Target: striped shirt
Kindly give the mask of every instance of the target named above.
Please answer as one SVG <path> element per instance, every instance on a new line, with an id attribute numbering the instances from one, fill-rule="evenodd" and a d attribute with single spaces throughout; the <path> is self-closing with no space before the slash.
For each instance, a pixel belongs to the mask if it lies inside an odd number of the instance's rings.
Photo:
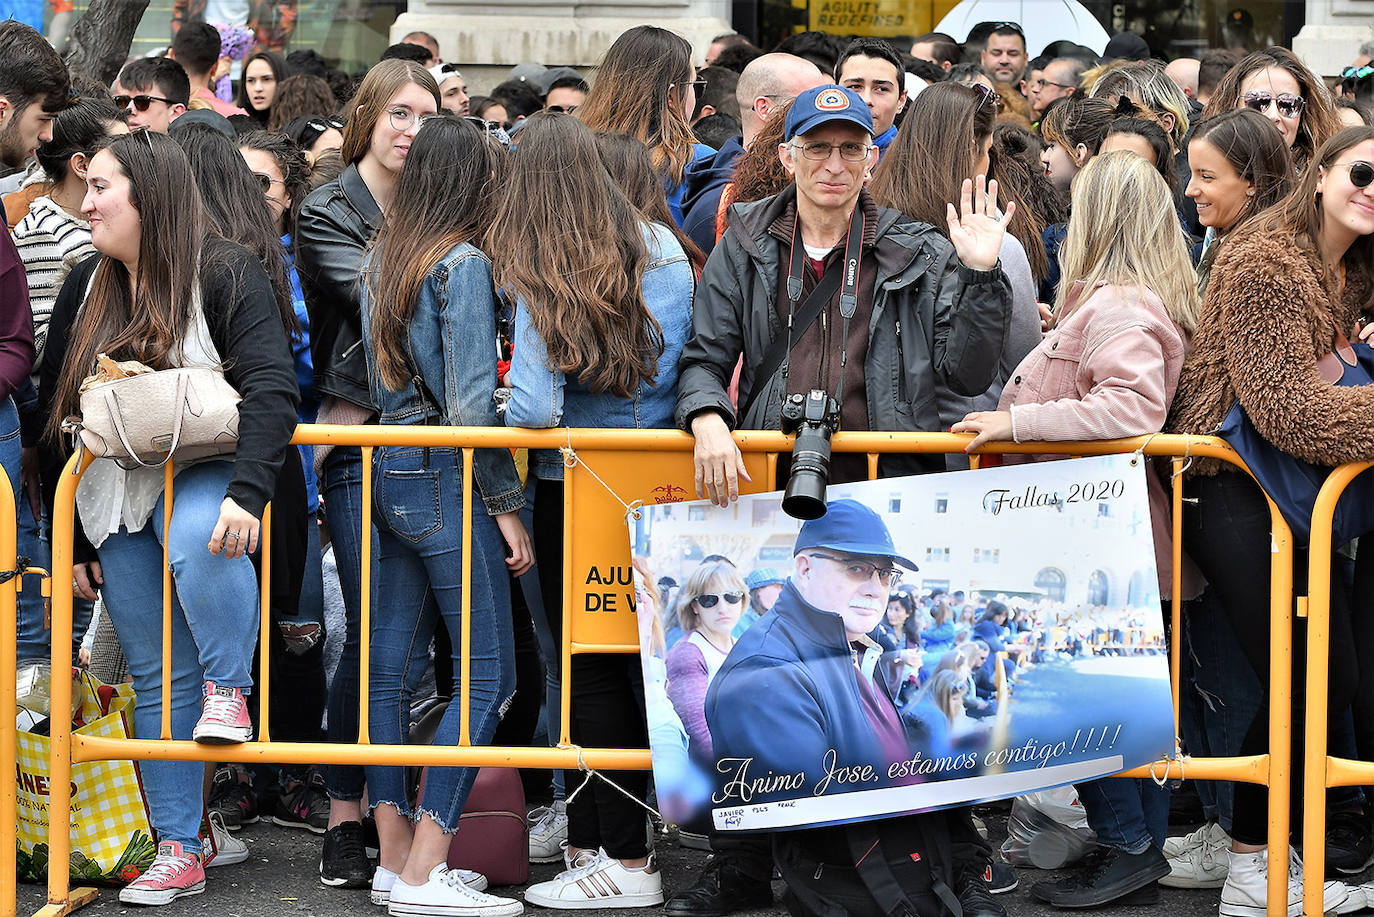
<path id="1" fill-rule="evenodd" d="M 89 222 L 66 212 L 47 195 L 34 199 L 27 214 L 13 230 L 12 235 L 27 274 L 37 354 L 41 360 L 46 337 L 49 319 L 61 284 L 73 265 L 94 252 Z"/>

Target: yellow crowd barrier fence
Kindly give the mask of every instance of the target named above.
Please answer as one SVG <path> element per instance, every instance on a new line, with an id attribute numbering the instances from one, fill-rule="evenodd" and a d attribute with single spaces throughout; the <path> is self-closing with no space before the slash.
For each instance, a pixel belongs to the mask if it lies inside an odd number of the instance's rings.
<path id="1" fill-rule="evenodd" d="M 54 814 L 71 810 L 69 772 L 74 763 L 111 759 L 440 766 L 505 766 L 547 768 L 646 769 L 651 765 L 647 749 L 578 748 L 570 742 L 571 656 L 578 653 L 638 653 L 633 597 L 606 587 L 629 575 L 631 564 L 625 516 L 635 505 L 693 499 L 692 438 L 674 431 L 596 430 L 526 430 L 466 427 L 302 425 L 292 441 L 299 444 L 361 447 L 363 459 L 363 527 L 372 524 L 372 462 L 377 446 L 447 447 L 462 450 L 464 495 L 462 589 L 464 615 L 459 636 L 461 729 L 458 746 L 373 746 L 368 739 L 368 640 L 361 641 L 359 728 L 356 745 L 273 741 L 269 731 L 269 553 L 264 541 L 259 673 L 260 732 L 256 741 L 234 746 L 206 746 L 170 739 L 170 704 L 163 704 L 160 737 L 121 740 L 74 735 L 66 717 L 53 717 L 50 809 Z M 473 449 L 495 447 L 563 450 L 565 460 L 564 605 L 558 748 L 472 746 L 469 731 L 469 595 Z M 1289 835 L 1290 724 L 1293 543 L 1289 527 L 1270 500 L 1274 552 L 1271 573 L 1270 749 L 1267 755 L 1208 759 L 1175 757 L 1121 776 L 1245 781 L 1269 786 L 1269 844 L 1283 850 Z M 1243 463 L 1223 441 L 1210 437 L 1159 435 L 1098 443 L 990 443 L 982 452 L 1081 456 L 1131 452 L 1171 459 L 1173 522 L 1172 640 L 1169 647 L 1176 733 L 1179 707 L 1181 526 L 1184 507 L 1181 473 L 1190 459 L 1215 458 L 1245 471 Z M 969 436 L 942 433 L 842 433 L 833 437 L 833 452 L 866 454 L 869 478 L 877 478 L 879 455 L 890 453 L 962 453 Z M 0 648 L 7 673 L 0 677 L 0 748 L 14 760 L 14 589 L 0 585 Z M 745 493 L 774 490 L 779 454 L 790 451 L 792 439 L 777 433 L 746 431 L 735 434 L 753 482 L 740 482 Z M 58 485 L 53 517 L 53 569 L 70 571 L 73 554 L 74 496 L 83 467 L 74 457 Z M 94 889 L 70 889 L 68 870 L 56 864 L 48 874 L 48 903 L 35 917 L 66 915 L 95 897 Z M 65 585 L 52 596 L 53 672 L 69 665 L 73 597 Z M 14 789 L 9 782 L 0 797 L 0 869 L 0 887 L 13 887 Z M 14 510 L 0 503 L 0 566 L 14 566 Z M 64 819 L 53 815 L 49 841 L 51 864 L 68 863 L 71 843 Z M 362 634 L 371 633 L 370 538 L 363 538 Z M 1287 872 L 1275 868 L 1269 875 L 1269 915 L 1285 915 Z M 171 570 L 164 561 L 164 658 L 170 657 Z M 52 710 L 71 709 L 71 680 L 52 678 Z M 164 666 L 161 690 L 170 697 L 170 671 Z M 0 898 L 0 917 L 14 915 L 14 907 Z M 169 494 L 174 486 L 170 468 L 166 477 Z"/>

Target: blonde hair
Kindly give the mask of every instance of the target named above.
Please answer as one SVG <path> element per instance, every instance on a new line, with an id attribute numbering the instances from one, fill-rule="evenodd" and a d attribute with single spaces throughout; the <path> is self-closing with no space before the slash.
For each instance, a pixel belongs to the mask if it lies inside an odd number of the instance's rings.
<path id="1" fill-rule="evenodd" d="M 690 634 L 697 626 L 697 616 L 693 607 L 696 597 L 709 592 L 737 592 L 741 594 L 741 613 L 744 608 L 743 597 L 747 597 L 748 591 L 735 566 L 727 561 L 717 560 L 701 564 L 693 571 L 680 591 L 675 605 L 678 623 L 684 634 Z"/>
<path id="2" fill-rule="evenodd" d="M 1199 305 L 1194 270 L 1172 196 L 1166 184 L 1152 163 L 1131 152 L 1119 151 L 1097 155 L 1074 177 L 1072 188 L 1072 212 L 1060 255 L 1062 276 L 1056 301 L 1056 316 L 1061 314 L 1071 288 L 1081 280 L 1088 289 L 1102 283 L 1136 286 L 1159 297 L 1172 321 L 1190 333 L 1196 325 Z"/>

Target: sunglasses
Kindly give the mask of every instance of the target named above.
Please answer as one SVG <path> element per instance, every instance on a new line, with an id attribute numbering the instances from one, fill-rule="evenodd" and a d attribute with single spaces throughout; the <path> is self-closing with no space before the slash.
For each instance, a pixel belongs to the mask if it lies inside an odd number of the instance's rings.
<path id="1" fill-rule="evenodd" d="M 1363 161 L 1356 161 L 1349 163 L 1332 164 L 1332 168 L 1340 167 L 1349 168 L 1350 182 L 1357 188 L 1364 189 L 1374 183 L 1374 165 Z"/>
<path id="2" fill-rule="evenodd" d="M 975 82 L 969 86 L 980 95 L 980 100 L 977 108 L 975 114 L 982 109 L 982 107 L 990 102 L 995 113 L 1000 112 L 1002 105 L 1002 101 L 999 95 L 993 90 L 982 83 Z"/>
<path id="3" fill-rule="evenodd" d="M 473 124 L 484 133 L 496 141 L 504 148 L 510 150 L 512 143 L 510 135 L 501 123 L 493 120 L 489 120 L 473 115 L 465 115 L 462 119 Z"/>
<path id="4" fill-rule="evenodd" d="M 138 112 L 146 112 L 153 101 L 158 101 L 169 105 L 174 103 L 169 99 L 146 94 L 130 95 L 121 94 L 113 97 L 113 102 L 118 109 L 127 109 L 131 103 Z"/>
<path id="5" fill-rule="evenodd" d="M 575 112 L 579 106 L 575 105 L 564 106 L 560 105 L 549 105 L 546 110 L 550 112 L 566 113 L 571 114 Z"/>
<path id="6" fill-rule="evenodd" d="M 695 90 L 697 94 L 701 94 L 705 89 L 707 85 L 707 80 L 703 79 L 696 79 L 689 81 L 685 81 L 681 83 L 673 83 L 668 87 L 671 89 L 677 86 L 691 87 Z"/>
<path id="7" fill-rule="evenodd" d="M 693 601 L 697 604 L 704 608 L 711 608 L 716 606 L 722 598 L 727 604 L 734 605 L 741 603 L 743 599 L 743 593 L 725 593 L 723 594 L 705 594 L 697 596 Z"/>
<path id="8" fill-rule="evenodd" d="M 1273 104 L 1282 118 L 1290 120 L 1299 117 L 1305 106 L 1305 101 L 1302 97 L 1287 93 L 1275 94 L 1268 91 L 1251 91 L 1243 94 L 1242 101 L 1245 106 L 1262 114 Z"/>
<path id="9" fill-rule="evenodd" d="M 285 184 L 284 180 L 274 178 L 267 174 L 254 172 L 253 175 L 255 179 L 257 179 L 261 186 L 264 194 L 269 193 L 273 184 L 278 183 Z"/>
<path id="10" fill-rule="evenodd" d="M 345 126 L 341 120 L 333 117 L 329 118 L 313 119 L 307 123 L 307 127 L 322 134 L 331 128 L 342 132 Z"/>

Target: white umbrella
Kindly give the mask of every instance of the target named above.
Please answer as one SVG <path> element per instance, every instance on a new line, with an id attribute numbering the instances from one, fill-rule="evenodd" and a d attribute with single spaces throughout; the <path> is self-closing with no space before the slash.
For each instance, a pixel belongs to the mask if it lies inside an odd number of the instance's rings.
<path id="1" fill-rule="evenodd" d="M 981 22 L 1014 22 L 1020 25 L 1025 34 L 1028 54 L 1032 57 L 1038 56 L 1048 44 L 1057 40 L 1067 39 L 1090 48 L 1100 55 L 1104 52 L 1110 37 L 1095 17 L 1076 0 L 963 0 L 940 21 L 934 30 L 948 34 L 958 41 L 962 41 L 973 26 Z"/>

